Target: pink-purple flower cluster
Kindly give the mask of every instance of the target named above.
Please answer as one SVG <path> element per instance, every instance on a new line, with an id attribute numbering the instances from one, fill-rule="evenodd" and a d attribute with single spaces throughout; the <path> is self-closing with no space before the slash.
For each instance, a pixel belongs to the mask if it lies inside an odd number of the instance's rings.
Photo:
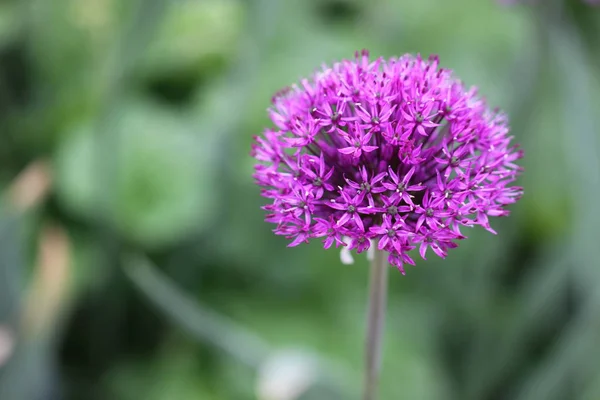
<path id="1" fill-rule="evenodd" d="M 421 257 L 425 258 L 428 247 L 440 257 L 445 257 L 448 249 L 456 247 L 456 241 L 465 238 L 460 228 L 480 225 L 495 234 L 488 221 L 489 216 L 506 216 L 509 212 L 503 207 L 514 202 L 522 195 L 522 188 L 510 186 L 522 169 L 514 162 L 523 155 L 511 142 L 506 116 L 489 109 L 473 88 L 467 90 L 447 69 L 438 68 L 438 57 L 427 60 L 409 55 L 398 58 L 370 60 L 364 49 L 353 61 L 345 60 L 323 68 L 312 77 L 275 95 L 269 113 L 276 129 L 267 129 L 263 136 L 255 137 L 252 154 L 260 163 L 255 166 L 254 178 L 262 188 L 262 195 L 273 201 L 262 208 L 268 211 L 266 221 L 276 224 L 275 233 L 291 239 L 290 247 L 314 238 L 323 238 L 325 248 L 347 245 L 342 237 L 349 237 L 349 248 L 362 252 L 373 244 L 389 253 L 389 261 L 404 273 L 403 264 L 415 265 L 408 252 L 418 247 Z"/>

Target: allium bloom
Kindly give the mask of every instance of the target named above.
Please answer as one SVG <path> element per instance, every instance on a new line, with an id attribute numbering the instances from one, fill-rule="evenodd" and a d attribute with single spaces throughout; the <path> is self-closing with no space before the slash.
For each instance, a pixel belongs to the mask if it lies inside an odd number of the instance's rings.
<path id="1" fill-rule="evenodd" d="M 276 224 L 275 233 L 291 239 L 290 247 L 314 238 L 323 238 L 324 248 L 343 246 L 362 252 L 373 245 L 389 253 L 389 261 L 404 273 L 403 264 L 415 265 L 408 252 L 416 247 L 424 259 L 428 248 L 441 257 L 445 257 L 448 249 L 456 247 L 456 241 L 465 238 L 460 228 L 479 225 L 494 233 L 488 222 L 488 216 L 507 216 L 504 206 L 515 202 L 523 193 L 520 187 L 510 186 L 522 169 L 514 162 L 523 155 L 511 142 L 506 116 L 496 111 L 491 111 L 473 88 L 468 90 L 446 69 L 438 68 L 437 56 L 426 60 L 408 55 L 398 58 L 370 60 L 367 51 L 362 51 L 353 61 L 345 60 L 324 68 L 312 77 L 275 95 L 269 114 L 276 128 L 266 130 L 263 136 L 255 138 L 251 154 L 260 162 L 255 168 L 254 178 L 262 188 L 262 196 L 273 200 L 263 208 L 269 212 L 265 220 Z"/>

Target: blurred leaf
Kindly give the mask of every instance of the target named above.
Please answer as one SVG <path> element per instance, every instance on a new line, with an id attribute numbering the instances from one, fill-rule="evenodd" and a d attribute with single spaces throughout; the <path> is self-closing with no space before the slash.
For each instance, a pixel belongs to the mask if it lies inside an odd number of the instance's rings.
<path id="1" fill-rule="evenodd" d="M 73 211 L 90 219 L 109 218 L 126 237 L 150 247 L 159 246 L 173 242 L 191 231 L 200 230 L 210 222 L 216 194 L 211 190 L 214 172 L 211 168 L 210 145 L 198 138 L 183 118 L 176 113 L 149 103 L 134 100 L 123 103 L 123 107 L 111 117 L 113 133 L 116 137 L 115 147 L 109 157 L 101 160 L 100 165 L 114 167 L 116 187 L 104 187 L 100 193 L 96 190 L 102 171 L 94 169 L 97 152 L 90 126 L 83 126 L 65 140 L 58 152 L 56 165 L 58 193 L 63 204 Z M 97 207 L 100 195 L 112 197 L 110 215 L 102 215 Z"/>
<path id="2" fill-rule="evenodd" d="M 580 373 L 585 370 L 576 368 L 590 359 L 589 367 L 585 369 L 586 375 L 593 373 L 600 353 L 597 344 L 597 336 L 600 329 L 600 318 L 598 318 L 598 312 L 600 301 L 600 292 L 596 292 L 594 296 L 589 299 L 589 303 L 570 324 L 564 331 L 542 364 L 527 378 L 516 399 L 521 400 L 535 400 L 564 399 L 566 393 L 572 396 L 574 391 L 579 392 L 587 386 L 581 386 L 582 382 L 589 385 L 589 381 L 578 382 L 574 387 L 573 380 L 576 370 Z"/>
<path id="3" fill-rule="evenodd" d="M 237 361 L 255 368 L 263 366 L 268 356 L 278 353 L 272 353 L 269 345 L 259 337 L 235 322 L 193 301 L 150 265 L 148 261 L 139 255 L 128 259 L 126 272 L 130 278 L 143 293 L 157 306 L 179 325 L 198 339 L 209 343 L 228 353 Z M 318 357 L 313 360 L 319 365 L 319 379 L 317 383 L 337 393 L 349 393 L 348 388 L 356 385 L 345 383 L 343 379 L 348 379 L 349 372 L 343 369 L 336 363 L 326 358 Z"/>
<path id="4" fill-rule="evenodd" d="M 49 90 L 55 91 L 59 88 L 69 91 L 76 91 L 79 95 L 94 90 L 103 75 L 98 73 L 106 66 L 106 60 L 119 36 L 123 19 L 119 12 L 132 1 L 126 0 L 120 6 L 115 0 L 91 0 L 84 3 L 78 0 L 57 0 L 50 2 L 42 0 L 32 0 L 29 15 L 31 26 L 28 37 L 32 58 L 39 80 L 38 90 L 44 91 Z M 59 97 L 63 97 L 67 94 L 59 93 Z M 71 102 L 72 107 L 78 106 Z"/>
<path id="5" fill-rule="evenodd" d="M 581 283 L 586 286 L 600 278 L 597 266 L 600 258 L 600 251 L 595 233 L 600 222 L 600 212 L 590 213 L 590 209 L 595 207 L 600 196 L 600 137 L 599 133 L 600 121 L 594 105 L 594 93 L 600 90 L 599 82 L 594 79 L 595 72 L 591 68 L 589 55 L 584 47 L 575 27 L 563 24 L 562 21 L 554 21 L 549 24 L 548 39 L 556 56 L 561 73 L 561 96 L 563 107 L 563 124 L 562 141 L 567 160 L 567 170 L 571 178 L 566 186 L 570 190 L 574 205 L 574 230 L 572 239 L 573 255 L 577 261 L 577 274 Z M 589 292 L 595 292 L 595 285 L 588 286 Z"/>
<path id="6" fill-rule="evenodd" d="M 69 235 L 73 243 L 73 267 L 75 296 L 80 295 L 88 295 L 101 290 L 106 287 L 107 283 L 110 283 L 111 269 L 105 267 L 107 255 L 103 253 L 103 246 L 92 236 L 88 232 L 74 228 Z"/>
<path id="7" fill-rule="evenodd" d="M 132 0 L 119 1 L 113 0 L 91 0 L 84 2 L 77 0 L 54 0 L 50 2 L 43 0 L 31 0 L 30 16 L 31 21 L 30 40 L 33 55 L 36 65 L 44 83 L 54 85 L 59 84 L 84 75 L 89 75 L 102 65 L 120 34 L 126 10 L 133 2 Z"/>
<path id="8" fill-rule="evenodd" d="M 4 2 L 0 4 L 0 50 L 15 40 L 23 22 L 21 16 L 18 12 L 19 10 L 16 2 Z"/>
<path id="9" fill-rule="evenodd" d="M 144 75 L 198 74 L 205 63 L 212 58 L 217 60 L 231 58 L 240 34 L 243 12 L 240 2 L 233 0 L 179 0 L 171 4 L 157 33 L 157 37 L 152 41 L 140 65 L 140 73 Z"/>
<path id="10" fill-rule="evenodd" d="M 29 110 L 30 118 L 23 118 L 19 123 L 27 133 L 34 133 L 38 142 L 48 145 L 54 145 L 54 140 L 77 125 L 106 114 L 106 105 L 115 103 L 116 92 L 122 93 L 132 81 L 131 72 L 143 54 L 168 0 L 92 0 L 88 1 L 70 0 L 59 0 L 48 2 L 41 0 L 31 0 L 28 8 L 29 28 L 27 37 L 27 66 L 33 70 L 26 78 L 32 82 L 32 106 Z"/>
<path id="11" fill-rule="evenodd" d="M 197 358 L 189 356 L 193 348 L 189 346 L 167 342 L 158 355 L 151 362 L 141 362 L 132 360 L 121 364 L 112 369 L 103 379 L 111 389 L 111 397 L 120 400 L 136 400 L 140 399 L 151 400 L 191 399 L 199 398 L 209 400 L 217 398 L 207 390 L 206 382 L 198 378 Z"/>
<path id="12" fill-rule="evenodd" d="M 590 368 L 600 356 L 597 344 L 597 336 L 600 331 L 600 296 L 595 285 L 599 276 L 597 267 L 600 256 L 595 233 L 599 222 L 599 213 L 588 213 L 600 194 L 600 175 L 597 118 L 591 106 L 593 81 L 588 56 L 577 33 L 577 28 L 550 12 L 546 17 L 547 40 L 551 45 L 562 75 L 559 80 L 562 90 L 560 98 L 563 102 L 563 142 L 571 178 L 567 186 L 571 191 L 575 208 L 574 222 L 575 228 L 569 243 L 571 248 L 568 252 L 574 266 L 569 270 L 578 290 L 576 297 L 581 308 L 564 328 L 555 346 L 541 365 L 524 381 L 518 399 L 563 399 L 566 395 L 577 397 L 592 381 L 594 374 Z M 561 7 L 556 6 L 557 13 Z"/>
<path id="13" fill-rule="evenodd" d="M 582 400 L 597 400 L 600 396 L 600 373 L 599 375 L 597 371 L 595 371 L 596 377 L 592 381 L 591 387 L 585 390 L 585 391 L 581 399 Z"/>
<path id="14" fill-rule="evenodd" d="M 54 344 L 49 337 L 45 337 L 26 340 L 22 340 L 17 347 L 16 352 L 6 367 L 2 368 L 0 376 L 0 397 L 4 400 L 9 400 L 40 399 L 58 397 L 59 391 L 57 384 L 56 369 L 51 356 L 51 350 Z"/>
<path id="15" fill-rule="evenodd" d="M 29 235 L 24 235 L 24 228 L 29 228 L 30 220 L 22 215 L 4 213 L 0 218 L 0 326 L 8 332 L 14 332 L 15 338 L 15 347 L 12 355 L 8 360 L 7 364 L 0 366 L 0 397 L 4 400 L 17 400 L 38 398 L 42 395 L 48 395 L 55 393 L 54 374 L 55 369 L 52 361 L 48 356 L 53 344 L 51 335 L 26 336 L 21 333 L 21 315 L 23 287 L 29 260 L 24 255 L 25 245 Z"/>
<path id="16" fill-rule="evenodd" d="M 14 323 L 20 302 L 23 274 L 25 268 L 22 251 L 23 247 L 21 227 L 22 219 L 20 216 L 8 213 L 6 210 L 0 210 L 3 214 L 0 214 L 0 323 Z"/>
<path id="17" fill-rule="evenodd" d="M 519 290 L 515 292 L 510 309 L 516 310 L 503 318 L 499 313 L 494 313 L 495 324 L 488 321 L 481 321 L 481 328 L 494 331 L 484 336 L 483 347 L 473 349 L 478 352 L 479 359 L 471 360 L 469 382 L 467 388 L 470 399 L 478 399 L 491 390 L 499 379 L 512 373 L 516 369 L 524 365 L 528 356 L 527 350 L 532 336 L 551 329 L 559 315 L 558 310 L 564 305 L 567 289 L 567 281 L 569 274 L 568 259 L 557 243 L 556 247 L 561 250 L 549 248 L 536 264 L 524 278 Z M 545 273 L 540 278 L 539 269 L 544 269 Z M 489 305 L 486 312 L 492 312 Z"/>
<path id="18" fill-rule="evenodd" d="M 270 348 L 262 340 L 235 323 L 209 309 L 202 307 L 183 293 L 171 282 L 152 267 L 147 260 L 138 255 L 127 260 L 127 274 L 136 286 L 157 306 L 179 325 L 200 340 L 208 342 L 233 356 L 239 361 L 254 367 L 258 366 L 267 354 Z"/>

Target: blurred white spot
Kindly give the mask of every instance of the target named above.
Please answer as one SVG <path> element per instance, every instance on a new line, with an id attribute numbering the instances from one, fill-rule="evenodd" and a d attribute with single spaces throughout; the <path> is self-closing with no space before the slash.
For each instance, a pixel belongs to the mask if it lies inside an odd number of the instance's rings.
<path id="1" fill-rule="evenodd" d="M 348 247 L 342 247 L 342 248 L 340 252 L 340 258 L 342 263 L 346 265 L 350 265 L 354 263 L 354 259 Z M 344 236 L 342 239 L 345 244 L 346 242 L 346 245 L 350 245 L 352 239 L 349 237 Z"/>
<path id="2" fill-rule="evenodd" d="M 368 249 L 367 250 L 367 259 L 368 261 L 372 261 L 374 259 L 374 255 L 375 249 L 376 244 L 374 240 L 370 240 L 370 245 Z"/>
<path id="3" fill-rule="evenodd" d="M 293 400 L 297 399 L 313 385 L 317 378 L 317 362 L 315 358 L 305 351 L 299 350 L 285 350 L 277 352 L 269 357 L 264 364 L 260 367 L 256 391 L 258 400 Z"/>
<path id="4" fill-rule="evenodd" d="M 4 365 L 8 360 L 12 354 L 14 349 L 14 344 L 15 346 L 13 334 L 6 327 L 0 326 L 0 367 Z"/>

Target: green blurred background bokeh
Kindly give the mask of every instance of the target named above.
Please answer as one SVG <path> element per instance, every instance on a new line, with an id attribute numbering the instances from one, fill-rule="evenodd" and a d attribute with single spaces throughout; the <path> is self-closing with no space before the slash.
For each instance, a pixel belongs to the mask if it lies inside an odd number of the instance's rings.
<path id="1" fill-rule="evenodd" d="M 381 399 L 438 400 L 600 400 L 600 208 L 600 132 L 600 10 L 573 0 L 549 0 L 542 5 L 505 7 L 489 0 L 4 0 L 0 2 L 0 316 L 0 400 L 164 400 L 197 399 L 321 400 L 358 399 L 361 385 L 368 261 L 358 256 L 354 265 L 342 265 L 337 250 L 324 251 L 318 242 L 289 249 L 263 220 L 259 190 L 252 182 L 251 138 L 270 124 L 266 111 L 273 93 L 326 64 L 368 47 L 372 55 L 388 57 L 405 53 L 439 54 L 443 66 L 452 69 L 467 85 L 476 85 L 492 107 L 500 107 L 509 114 L 513 133 L 525 150 L 524 198 L 511 208 L 511 217 L 492 221 L 497 237 L 477 228 L 444 261 L 433 257 L 391 277 L 381 385 Z"/>

